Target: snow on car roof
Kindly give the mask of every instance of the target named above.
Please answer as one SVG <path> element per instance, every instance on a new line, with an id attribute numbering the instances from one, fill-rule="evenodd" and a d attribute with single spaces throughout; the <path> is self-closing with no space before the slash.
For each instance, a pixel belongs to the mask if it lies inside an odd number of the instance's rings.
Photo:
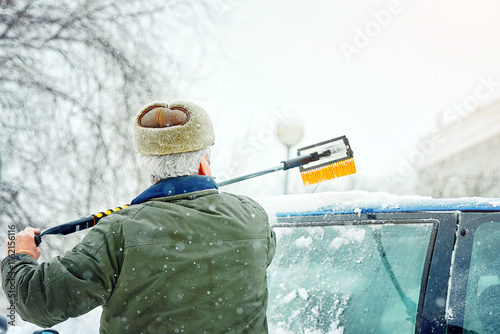
<path id="1" fill-rule="evenodd" d="M 363 191 L 349 191 L 345 192 L 331 192 L 263 197 L 257 199 L 267 212 L 269 216 L 281 217 L 302 215 L 347 214 L 398 212 L 437 211 L 500 211 L 500 198 L 486 198 L 474 197 L 441 199 L 418 195 L 408 196 L 402 196 L 380 192 L 375 193 Z"/>

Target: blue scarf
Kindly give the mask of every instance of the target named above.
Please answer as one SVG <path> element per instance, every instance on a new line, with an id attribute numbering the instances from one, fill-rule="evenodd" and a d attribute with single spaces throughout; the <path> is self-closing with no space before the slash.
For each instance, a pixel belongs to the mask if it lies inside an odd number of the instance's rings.
<path id="1" fill-rule="evenodd" d="M 214 179 L 208 176 L 198 175 L 194 175 L 192 176 L 186 176 L 164 179 L 153 185 L 147 189 L 134 199 L 131 204 L 139 204 L 154 198 L 168 197 L 209 189 L 218 189 L 217 185 L 214 180 Z"/>

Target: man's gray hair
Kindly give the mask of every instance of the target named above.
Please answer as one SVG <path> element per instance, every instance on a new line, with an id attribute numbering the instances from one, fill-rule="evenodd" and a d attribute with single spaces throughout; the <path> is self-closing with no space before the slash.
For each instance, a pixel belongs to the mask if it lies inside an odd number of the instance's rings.
<path id="1" fill-rule="evenodd" d="M 208 147 L 201 150 L 189 152 L 169 154 L 170 155 L 154 155 L 152 156 L 137 154 L 137 162 L 139 167 L 143 173 L 149 176 L 151 182 L 155 183 L 163 179 L 182 176 L 197 175 L 199 170 L 200 164 L 205 156 L 210 157 L 210 148 Z"/>

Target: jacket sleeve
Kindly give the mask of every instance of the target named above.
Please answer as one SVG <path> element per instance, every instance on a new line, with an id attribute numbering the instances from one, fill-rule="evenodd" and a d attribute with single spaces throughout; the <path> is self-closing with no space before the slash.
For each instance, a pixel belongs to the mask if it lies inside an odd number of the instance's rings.
<path id="1" fill-rule="evenodd" d="M 267 267 L 270 265 L 274 257 L 276 250 L 276 236 L 274 231 L 272 227 L 269 223 L 269 218 L 267 213 L 263 207 L 257 202 L 249 197 L 245 197 L 250 201 L 257 210 L 262 214 L 264 225 L 268 230 L 267 235 Z"/>
<path id="2" fill-rule="evenodd" d="M 276 251 L 276 236 L 274 231 L 271 226 L 270 229 L 270 231 L 268 237 L 268 252 L 267 265 L 268 267 L 271 263 Z"/>
<path id="3" fill-rule="evenodd" d="M 106 303 L 112 292 L 119 274 L 123 247 L 117 225 L 110 220 L 103 219 L 99 224 L 92 228 L 82 241 L 64 255 L 40 264 L 27 254 L 19 254 L 5 258 L 2 262 L 2 277 L 3 287 L 12 305 L 15 305 L 16 311 L 24 320 L 42 327 L 50 327 L 71 317 L 76 317 L 86 313 L 98 306 Z"/>

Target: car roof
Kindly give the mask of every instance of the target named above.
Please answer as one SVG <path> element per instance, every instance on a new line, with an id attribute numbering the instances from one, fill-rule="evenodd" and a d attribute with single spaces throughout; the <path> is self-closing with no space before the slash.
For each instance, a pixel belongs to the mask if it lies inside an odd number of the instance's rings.
<path id="1" fill-rule="evenodd" d="M 277 217 L 298 216 L 308 216 L 334 214 L 390 213 L 397 212 L 457 211 L 468 212 L 500 212 L 500 198 L 465 197 L 461 198 L 435 198 L 424 196 L 402 196 L 379 192 L 375 193 L 360 191 L 350 191 L 346 192 L 328 192 L 324 193 L 278 196 L 260 200 L 267 212 Z"/>

